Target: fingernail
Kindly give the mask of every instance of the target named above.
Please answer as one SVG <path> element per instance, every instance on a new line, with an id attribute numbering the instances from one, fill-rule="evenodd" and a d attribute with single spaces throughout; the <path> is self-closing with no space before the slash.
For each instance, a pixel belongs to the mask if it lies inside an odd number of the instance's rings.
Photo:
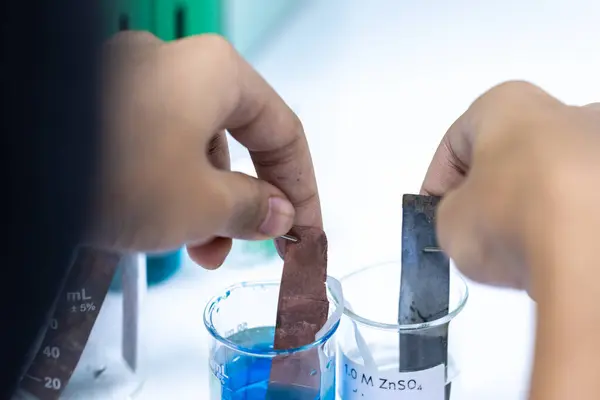
<path id="1" fill-rule="evenodd" d="M 285 254 L 285 239 L 277 238 L 279 239 L 274 239 L 274 243 L 279 256 L 283 259 Z"/>
<path id="2" fill-rule="evenodd" d="M 272 237 L 279 236 L 286 233 L 290 228 L 293 222 L 295 211 L 291 203 L 284 199 L 277 197 L 271 197 L 269 200 L 269 208 L 265 219 L 259 229 L 260 233 Z"/>

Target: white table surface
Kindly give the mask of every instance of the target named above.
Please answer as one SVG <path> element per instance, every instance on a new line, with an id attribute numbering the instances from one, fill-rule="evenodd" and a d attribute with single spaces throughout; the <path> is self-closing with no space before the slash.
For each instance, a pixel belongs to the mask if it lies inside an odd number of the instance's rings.
<path id="1" fill-rule="evenodd" d="M 330 274 L 339 277 L 360 266 L 399 257 L 401 205 L 402 193 L 417 191 L 435 147 L 448 126 L 484 90 L 506 79 L 525 79 L 537 83 L 565 101 L 578 104 L 600 100 L 600 1 L 512 1 L 492 2 L 471 0 L 437 1 L 380 0 L 360 1 L 328 0 L 308 3 L 251 61 L 300 116 L 309 139 L 318 176 L 326 228 L 330 241 Z M 265 277 L 276 278 L 280 272 L 280 263 L 250 269 L 228 268 L 209 273 L 190 263 L 167 285 L 151 289 L 145 300 L 144 340 L 150 345 L 146 351 L 148 376 L 141 399 L 208 400 L 207 379 L 207 336 L 201 319 L 206 301 L 220 288 L 237 281 Z M 470 284 L 471 297 L 462 317 L 461 343 L 462 377 L 454 399 L 525 399 L 534 335 L 534 305 L 524 294 Z M 235 151 L 237 169 L 246 170 L 249 164 Z"/>

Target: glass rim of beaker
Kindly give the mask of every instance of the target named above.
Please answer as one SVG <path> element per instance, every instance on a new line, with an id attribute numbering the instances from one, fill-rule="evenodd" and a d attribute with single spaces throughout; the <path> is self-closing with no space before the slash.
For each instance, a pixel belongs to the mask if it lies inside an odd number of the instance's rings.
<path id="1" fill-rule="evenodd" d="M 345 296 L 343 296 L 344 301 L 343 310 L 344 315 L 350 318 L 355 322 L 368 327 L 383 330 L 403 332 L 428 330 L 429 329 L 445 325 L 454 319 L 464 308 L 469 297 L 469 290 L 465 279 L 458 273 L 451 269 L 451 275 L 457 276 L 463 289 L 459 304 L 442 317 L 437 318 L 431 321 L 419 323 L 403 324 L 392 324 L 375 321 L 361 316 L 346 307 L 346 303 Z M 400 261 L 396 260 L 391 260 L 369 265 L 361 268 L 339 279 L 343 289 L 345 280 L 368 270 L 390 264 L 400 265 Z"/>
<path id="2" fill-rule="evenodd" d="M 304 352 L 316 348 L 322 344 L 326 343 L 336 332 L 340 324 L 343 313 L 340 314 L 337 320 L 331 326 L 326 333 L 316 340 L 306 345 L 294 348 L 282 350 L 257 351 L 251 348 L 241 346 L 219 334 L 213 324 L 211 319 L 212 311 L 217 304 L 231 295 L 234 290 L 251 287 L 264 286 L 281 286 L 281 281 L 273 280 L 260 280 L 258 281 L 245 281 L 234 284 L 222 290 L 223 294 L 213 296 L 206 304 L 203 317 L 205 327 L 213 338 L 222 344 L 235 351 L 245 355 L 261 358 L 273 358 L 279 356 L 284 356 Z M 327 282 L 324 283 L 327 289 L 328 297 L 329 302 L 337 307 L 341 306 L 337 297 L 331 290 Z M 327 276 L 328 280 L 332 279 L 337 281 L 337 279 Z"/>

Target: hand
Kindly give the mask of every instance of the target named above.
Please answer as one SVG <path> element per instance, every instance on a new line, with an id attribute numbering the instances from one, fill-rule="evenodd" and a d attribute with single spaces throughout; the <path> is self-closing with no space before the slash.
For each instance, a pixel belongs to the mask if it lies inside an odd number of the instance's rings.
<path id="1" fill-rule="evenodd" d="M 322 224 L 319 199 L 310 153 L 300 120 L 275 92 L 236 52 L 225 40 L 218 36 L 204 35 L 166 43 L 147 33 L 129 32 L 119 34 L 107 44 L 105 55 L 103 133 L 101 166 L 90 241 L 96 245 L 117 249 L 149 252 L 173 249 L 186 243 L 190 256 L 206 268 L 215 268 L 222 264 L 231 247 L 231 238 L 258 240 L 277 237 L 288 232 L 293 224 L 318 226 Z M 225 130 L 248 149 L 256 168 L 258 179 L 229 171 L 230 163 Z"/>
<path id="2" fill-rule="evenodd" d="M 571 257 L 591 236 L 596 234 L 600 224 L 596 208 L 600 198 L 598 187 L 600 176 L 600 112 L 599 106 L 579 107 L 567 106 L 535 86 L 522 82 L 509 82 L 494 88 L 477 99 L 446 133 L 431 163 L 422 187 L 422 193 L 444 196 L 438 211 L 438 234 L 441 247 L 453 258 L 459 269 L 472 279 L 489 284 L 532 290 L 536 280 L 547 280 L 551 275 L 549 270 L 536 271 L 527 267 L 547 262 L 534 263 L 534 257 L 556 257 L 555 249 L 567 248 Z M 574 258 L 564 262 L 572 268 Z"/>

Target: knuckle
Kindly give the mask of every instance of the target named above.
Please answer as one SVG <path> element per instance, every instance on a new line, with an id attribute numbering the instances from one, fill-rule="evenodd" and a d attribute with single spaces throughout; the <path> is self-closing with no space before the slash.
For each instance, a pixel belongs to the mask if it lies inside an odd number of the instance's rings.
<path id="1" fill-rule="evenodd" d="M 526 81 L 513 80 L 504 82 L 493 87 L 476 99 L 468 110 L 469 118 L 477 128 L 478 131 L 507 133 L 508 131 L 517 132 L 522 127 L 545 119 L 538 118 L 542 115 L 554 114 L 559 106 L 564 106 L 564 104 L 536 85 Z"/>
<path id="2" fill-rule="evenodd" d="M 300 209 L 312 206 L 319 203 L 319 197 L 317 192 L 315 191 L 311 191 L 304 195 L 306 196 L 297 199 L 292 201 L 292 204 L 296 209 Z"/>
<path id="3" fill-rule="evenodd" d="M 106 43 L 107 46 L 115 46 L 147 44 L 159 44 L 163 42 L 160 39 L 151 33 L 147 31 L 121 31 L 112 36 Z"/>
<path id="4" fill-rule="evenodd" d="M 539 87 L 527 81 L 519 80 L 510 80 L 501 83 L 492 88 L 489 92 L 500 93 L 505 95 L 514 96 L 520 96 L 524 94 L 538 93 L 542 90 Z"/>
<path id="5" fill-rule="evenodd" d="M 503 107 L 504 109 L 523 114 L 531 111 L 531 105 L 545 106 L 552 105 L 554 106 L 562 103 L 535 84 L 521 80 L 510 80 L 495 86 L 482 96 L 482 99 L 485 103 Z M 538 108 L 534 106 L 534 111 Z M 524 107 L 525 104 L 529 107 Z"/>
<path id="6" fill-rule="evenodd" d="M 285 126 L 281 126 L 282 131 L 292 132 L 291 139 L 274 148 L 267 151 L 257 151 L 253 152 L 253 157 L 254 161 L 258 167 L 266 168 L 278 166 L 289 165 L 297 161 L 305 138 L 303 125 L 300 119 L 296 114 L 292 113 L 291 117 L 286 121 Z"/>
<path id="7" fill-rule="evenodd" d="M 218 64 L 228 64 L 234 61 L 237 54 L 237 52 L 231 43 L 224 37 L 220 35 L 211 33 L 193 36 L 188 39 L 191 46 L 201 49 L 201 53 L 209 54 L 211 59 Z"/>
<path id="8" fill-rule="evenodd" d="M 181 62 L 182 57 L 189 63 L 197 64 L 203 67 L 207 67 L 211 70 L 215 69 L 215 65 L 219 67 L 219 73 L 230 78 L 232 66 L 237 65 L 237 52 L 231 43 L 228 42 L 226 38 L 217 34 L 206 34 L 190 36 L 177 40 L 168 42 L 163 48 L 163 52 L 164 58 L 174 62 L 178 60 Z"/>
<path id="9" fill-rule="evenodd" d="M 595 110 L 596 110 L 600 111 L 600 102 L 595 102 L 593 103 L 587 104 L 585 107 Z"/>
<path id="10" fill-rule="evenodd" d="M 298 146 L 302 136 L 294 136 L 294 138 L 290 141 L 281 146 L 271 150 L 263 152 L 254 152 L 253 157 L 254 161 L 258 167 L 265 168 L 286 166 L 297 161 L 298 157 Z"/>
<path id="11" fill-rule="evenodd" d="M 600 118 L 600 102 L 599 102 L 588 104 L 583 107 L 583 110 L 587 111 L 586 112 L 586 114 L 592 116 L 595 120 L 597 125 L 598 121 L 598 118 Z"/>
<path id="12" fill-rule="evenodd" d="M 204 79 L 209 79 L 216 95 L 220 96 L 224 104 L 232 105 L 237 104 L 240 94 L 238 86 L 241 58 L 232 44 L 225 37 L 215 34 L 202 34 L 171 42 L 166 47 L 178 54 L 177 59 L 185 58 L 188 65 L 199 66 L 195 68 L 188 67 L 186 73 L 192 74 L 187 82 L 198 82 L 198 67 L 204 71 Z M 174 57 L 172 53 L 168 58 L 173 62 Z"/>
<path id="13" fill-rule="evenodd" d="M 304 136 L 304 127 L 302 122 L 299 117 L 295 113 L 291 112 L 290 125 L 289 130 L 294 133 L 294 138 L 299 139 L 303 138 Z"/>
<path id="14" fill-rule="evenodd" d="M 481 96 L 476 102 L 476 104 L 483 104 L 488 107 L 494 107 L 503 106 L 507 104 L 514 104 L 514 102 L 522 103 L 524 99 L 529 99 L 531 94 L 535 91 L 534 86 L 528 82 L 522 81 L 506 81 L 493 87 Z"/>

